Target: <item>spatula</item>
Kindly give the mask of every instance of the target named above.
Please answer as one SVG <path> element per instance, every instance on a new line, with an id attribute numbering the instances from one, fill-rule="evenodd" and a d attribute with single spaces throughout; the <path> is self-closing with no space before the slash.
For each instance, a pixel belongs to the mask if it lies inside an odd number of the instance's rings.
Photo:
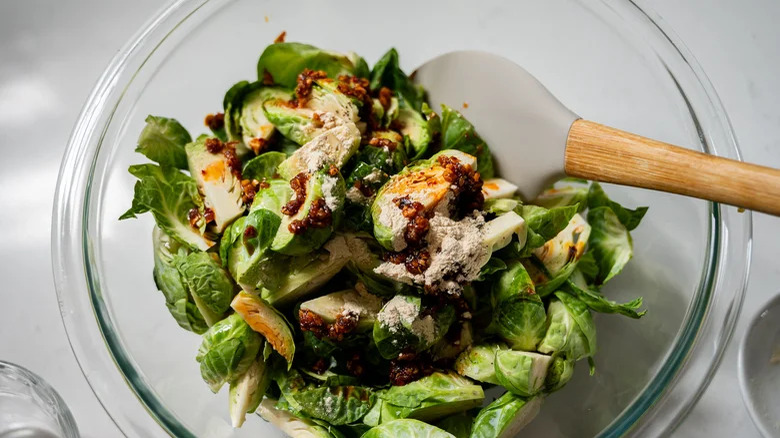
<path id="1" fill-rule="evenodd" d="M 513 62 L 497 55 L 475 51 L 457 51 L 442 55 L 427 62 L 416 70 L 415 81 L 426 88 L 431 106 L 437 109 L 441 103 L 459 107 L 464 101 L 472 109 L 467 116 L 491 148 L 501 176 L 517 185 L 522 198 L 531 199 L 557 179 L 568 176 L 657 190 L 705 199 L 780 216 L 780 170 L 713 156 L 647 138 L 580 118 L 561 103 L 537 80 L 525 70 Z"/>

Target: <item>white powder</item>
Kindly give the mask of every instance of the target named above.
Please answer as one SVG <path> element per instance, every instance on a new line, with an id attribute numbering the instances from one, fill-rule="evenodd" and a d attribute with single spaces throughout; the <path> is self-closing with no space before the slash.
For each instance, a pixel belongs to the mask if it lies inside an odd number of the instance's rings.
<path id="1" fill-rule="evenodd" d="M 369 198 L 365 197 L 360 190 L 353 186 L 353 187 L 346 191 L 346 198 L 352 202 L 358 204 L 362 204 L 366 202 Z"/>
<path id="2" fill-rule="evenodd" d="M 352 315 L 359 317 L 373 316 L 381 310 L 383 302 L 381 298 L 368 292 L 364 286 L 361 288 L 355 287 L 355 294 L 349 294 L 342 307 L 342 314 L 346 316 Z"/>
<path id="3" fill-rule="evenodd" d="M 367 182 L 378 182 L 383 178 L 384 174 L 380 169 L 376 168 L 373 171 L 364 177 L 362 179 Z"/>
<path id="4" fill-rule="evenodd" d="M 322 192 L 324 196 L 325 202 L 329 209 L 333 211 L 340 207 L 340 202 L 338 198 L 334 194 L 338 179 L 334 177 L 326 176 L 322 184 Z"/>
<path id="5" fill-rule="evenodd" d="M 423 339 L 429 344 L 432 343 L 435 338 L 435 321 L 431 315 L 428 315 L 423 318 L 417 319 L 412 323 L 411 327 L 413 332 Z"/>
<path id="6" fill-rule="evenodd" d="M 310 172 L 316 172 L 324 166 L 328 158 L 326 154 L 321 150 L 318 149 L 323 146 L 327 139 L 325 136 L 317 136 L 312 142 L 307 144 L 312 146 L 310 150 L 304 151 L 309 153 L 301 153 L 301 157 L 305 164 L 306 169 Z"/>
<path id="7" fill-rule="evenodd" d="M 350 252 L 351 258 L 358 266 L 369 266 L 373 264 L 373 259 L 372 254 L 366 242 L 362 238 L 356 237 L 347 237 L 346 240 L 349 252 Z"/>
<path id="8" fill-rule="evenodd" d="M 429 244 L 426 248 L 430 255 L 431 264 L 423 274 L 415 275 L 408 272 L 403 264 L 394 264 L 386 261 L 376 268 L 375 272 L 405 283 L 423 285 L 453 293 L 459 293 L 462 288 L 462 284 L 476 279 L 482 266 L 490 256 L 490 250 L 484 243 L 484 218 L 478 213 L 458 221 L 454 221 L 446 216 L 437 213 L 430 220 L 430 229 L 426 238 Z"/>
<path id="9" fill-rule="evenodd" d="M 323 123 L 322 129 L 327 130 L 331 129 L 344 123 L 343 119 L 336 117 L 333 113 L 327 112 L 315 112 L 315 113 Z"/>
<path id="10" fill-rule="evenodd" d="M 395 205 L 389 198 L 389 196 L 384 196 L 385 201 L 380 207 L 379 222 L 391 229 L 393 237 L 392 242 L 393 251 L 402 251 L 407 245 L 403 237 L 406 226 L 409 220 L 403 216 L 402 210 Z"/>
<path id="11" fill-rule="evenodd" d="M 411 326 L 415 320 L 419 315 L 419 309 L 412 303 L 408 301 L 401 295 L 396 296 L 387 303 L 377 317 L 381 324 L 389 328 L 390 332 L 396 333 L 402 325 Z"/>

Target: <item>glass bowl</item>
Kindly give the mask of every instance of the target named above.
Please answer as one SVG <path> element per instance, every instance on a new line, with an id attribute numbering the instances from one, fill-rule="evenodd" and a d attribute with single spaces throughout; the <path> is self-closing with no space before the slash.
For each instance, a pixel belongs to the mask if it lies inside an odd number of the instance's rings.
<path id="1" fill-rule="evenodd" d="M 116 56 L 89 97 L 70 140 L 60 172 L 53 226 L 53 263 L 62 314 L 72 347 L 92 388 L 119 428 L 128 436 L 269 436 L 280 433 L 256 417 L 236 431 L 229 426 L 226 391 L 214 396 L 200 378 L 194 356 L 201 338 L 177 328 L 152 280 L 152 217 L 120 222 L 116 219 L 130 206 L 134 178 L 126 172 L 129 165 L 145 161 L 133 148 L 147 114 L 176 117 L 196 136 L 206 113 L 219 111 L 224 91 L 238 80 L 255 78 L 255 63 L 262 49 L 285 29 L 288 40 L 308 42 L 329 49 L 358 52 L 372 63 L 391 46 L 396 46 L 406 71 L 443 52 L 465 49 L 486 50 L 511 58 L 541 80 L 561 101 L 583 117 L 643 135 L 737 160 L 740 155 L 725 112 L 704 73 L 675 35 L 647 8 L 631 1 L 548 0 L 544 2 L 507 0 L 495 2 L 399 1 L 375 11 L 371 2 L 345 1 L 178 0 L 159 13 Z M 550 396 L 527 433 L 549 436 L 662 436 L 671 432 L 698 399 L 718 365 L 741 308 L 749 265 L 752 216 L 731 207 L 645 190 L 608 186 L 608 193 L 622 203 L 652 207 L 634 236 L 635 260 L 604 292 L 615 301 L 644 296 L 648 313 L 640 322 L 613 315 L 597 315 L 600 350 L 596 357 L 597 373 L 591 378 L 583 365 L 567 388 Z"/>

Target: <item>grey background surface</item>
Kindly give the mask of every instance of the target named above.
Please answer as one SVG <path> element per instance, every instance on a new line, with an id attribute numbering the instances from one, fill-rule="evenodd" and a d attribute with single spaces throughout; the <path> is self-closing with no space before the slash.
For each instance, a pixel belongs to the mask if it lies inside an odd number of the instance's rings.
<path id="1" fill-rule="evenodd" d="M 69 405 L 85 437 L 112 437 L 121 435 L 90 390 L 69 347 L 59 314 L 51 275 L 50 248 L 51 209 L 58 168 L 70 130 L 89 91 L 113 55 L 163 3 L 152 0 L 121 0 L 21 1 L 4 0 L 0 6 L 0 222 L 4 243 L 0 253 L 0 271 L 4 283 L 0 297 L 0 359 L 16 362 L 41 375 L 57 389 Z M 686 0 L 655 0 L 649 3 L 687 43 L 713 82 L 732 121 L 745 160 L 780 168 L 780 25 L 780 3 L 775 0 Z M 736 375 L 738 343 L 751 316 L 780 289 L 780 219 L 756 213 L 754 217 L 754 247 L 750 282 L 740 322 L 717 375 L 699 403 L 675 435 L 687 437 L 710 436 L 759 437 L 743 405 Z"/>

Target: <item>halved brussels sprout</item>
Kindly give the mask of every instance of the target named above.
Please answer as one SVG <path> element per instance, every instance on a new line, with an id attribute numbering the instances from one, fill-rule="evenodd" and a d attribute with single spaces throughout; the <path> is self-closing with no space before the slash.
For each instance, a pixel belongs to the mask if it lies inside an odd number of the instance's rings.
<path id="1" fill-rule="evenodd" d="M 236 84 L 227 92 L 223 101 L 224 113 L 224 128 L 228 141 L 237 141 L 236 151 L 239 156 L 243 156 L 251 152 L 258 153 L 261 142 L 270 140 L 275 130 L 274 126 L 265 115 L 263 105 L 266 100 L 279 99 L 289 100 L 293 94 L 289 91 L 279 87 L 268 86 L 260 82 L 250 83 L 243 81 Z"/>
<path id="2" fill-rule="evenodd" d="M 516 193 L 518 189 L 518 186 L 502 178 L 492 178 L 484 180 L 482 191 L 486 200 L 493 199 L 512 198 Z"/>
<path id="3" fill-rule="evenodd" d="M 591 227 L 579 214 L 575 214 L 571 219 L 566 227 L 553 238 L 549 240 L 542 246 L 533 251 L 533 255 L 542 263 L 543 268 L 533 268 L 531 263 L 525 263 L 526 267 L 532 270 L 537 269 L 532 275 L 538 295 L 545 296 L 559 288 L 573 272 L 584 253 L 591 231 Z"/>
<path id="4" fill-rule="evenodd" d="M 373 339 L 381 355 L 386 359 L 394 359 L 404 350 L 409 349 L 418 352 L 428 349 L 440 340 L 446 333 L 455 318 L 454 309 L 450 306 L 445 306 L 436 313 L 424 315 L 421 312 L 421 300 L 419 296 L 409 296 L 397 295 L 383 306 L 376 318 L 373 328 Z"/>
<path id="5" fill-rule="evenodd" d="M 247 413 L 254 413 L 257 409 L 263 397 L 270 382 L 270 371 L 266 366 L 262 359 L 258 357 L 240 377 L 230 383 L 229 400 L 229 409 L 232 426 L 235 428 L 241 427 L 245 420 Z"/>
<path id="6" fill-rule="evenodd" d="M 446 336 L 433 346 L 432 351 L 433 355 L 436 360 L 450 359 L 454 359 L 465 350 L 471 346 L 473 342 L 473 332 L 471 323 L 467 321 L 460 324 L 454 324 L 450 329 Z"/>
<path id="7" fill-rule="evenodd" d="M 361 135 L 354 123 L 346 123 L 320 133 L 305 144 L 279 165 L 278 172 L 283 178 L 289 180 L 301 172 L 315 172 L 327 167 L 329 163 L 340 169 L 359 147 Z"/>
<path id="8" fill-rule="evenodd" d="M 221 233 L 227 225 L 244 213 L 245 207 L 242 200 L 242 189 L 240 179 L 233 173 L 230 162 L 224 154 L 210 152 L 205 145 L 211 139 L 200 137 L 195 141 L 185 146 L 190 173 L 197 183 L 199 190 L 203 193 L 205 206 L 214 213 L 215 232 Z"/>
<path id="9" fill-rule="evenodd" d="M 154 263 L 153 275 L 156 286 L 162 292 L 165 297 L 167 308 L 180 327 L 198 334 L 203 334 L 209 327 L 200 311 L 193 301 L 177 267 L 176 259 L 186 258 L 190 251 L 188 247 L 176 241 L 155 226 L 153 233 Z"/>
<path id="10" fill-rule="evenodd" d="M 578 205 L 580 213 L 588 206 L 587 202 L 588 198 L 588 190 L 587 186 L 571 186 L 555 187 L 547 189 L 537 196 L 538 197 L 529 203 L 540 206 L 548 209 L 558 207 Z"/>
<path id="11" fill-rule="evenodd" d="M 293 216 L 283 215 L 279 228 L 271 245 L 271 249 L 276 252 L 288 255 L 299 255 L 306 254 L 321 247 L 329 238 L 333 232 L 339 225 L 342 218 L 345 199 L 345 184 L 340 174 L 332 176 L 324 169 L 313 174 L 306 176 L 305 187 L 305 199 Z"/>
<path id="12" fill-rule="evenodd" d="M 523 428 L 535 418 L 539 411 L 543 400 L 542 396 L 528 399 L 522 398 L 508 392 L 490 404 L 482 409 L 476 417 L 472 431 L 471 438 L 509 438 L 516 437 Z"/>
<path id="13" fill-rule="evenodd" d="M 472 156 L 456 150 L 446 150 L 438 153 L 428 160 L 419 161 L 405 168 L 400 172 L 392 177 L 378 192 L 371 208 L 375 237 L 380 244 L 388 250 L 401 251 L 407 246 L 403 238 L 403 232 L 409 220 L 401 214 L 401 210 L 393 200 L 407 195 L 410 201 L 422 203 L 425 211 L 430 211 L 436 208 L 442 202 L 451 202 L 452 197 L 447 195 L 451 190 L 451 184 L 445 177 L 445 169 L 438 161 L 438 156 L 448 156 L 457 158 L 463 164 L 476 165 L 476 159 Z"/>
<path id="14" fill-rule="evenodd" d="M 259 405 L 257 411 L 262 418 L 276 426 L 284 433 L 292 437 L 301 438 L 337 438 L 338 436 L 331 433 L 327 427 L 318 424 L 312 420 L 297 416 L 286 410 L 276 408 L 277 401 L 270 398 L 265 398 Z"/>
<path id="15" fill-rule="evenodd" d="M 342 425 L 356 423 L 367 413 L 374 403 L 376 397 L 371 388 L 356 386 L 323 386 L 311 383 L 307 383 L 297 371 L 293 370 L 276 380 L 282 393 L 293 410 L 309 417 L 322 420 L 332 425 Z"/>
<path id="16" fill-rule="evenodd" d="M 538 348 L 538 351 L 547 354 L 559 353 L 565 355 L 566 358 L 574 360 L 592 356 L 596 350 L 596 335 L 595 326 L 588 308 L 582 301 L 564 292 L 556 292 L 555 297 L 548 306 L 548 329 Z"/>
<path id="17" fill-rule="evenodd" d="M 573 376 L 575 361 L 559 355 L 553 358 L 549 368 L 547 376 L 544 383 L 544 390 L 549 393 L 556 391 L 563 387 Z"/>
<path id="18" fill-rule="evenodd" d="M 427 438 L 456 438 L 452 434 L 422 421 L 411 419 L 398 419 L 373 427 L 360 438 L 395 438 L 404 437 Z"/>
<path id="19" fill-rule="evenodd" d="M 484 399 L 484 393 L 482 387 L 454 373 L 435 372 L 430 375 L 408 384 L 401 386 L 394 386 L 378 394 L 385 404 L 382 408 L 391 411 L 387 417 L 404 418 L 413 418 L 425 421 L 434 421 L 452 414 L 469 410 L 480 405 Z M 384 411 L 380 422 L 384 423 L 387 419 Z"/>
<path id="20" fill-rule="evenodd" d="M 275 309 L 263 300 L 255 295 L 243 291 L 238 293 L 230 305 L 242 319 L 255 331 L 261 334 L 271 345 L 288 363 L 288 368 L 291 367 L 295 351 L 295 344 L 292 331 L 284 317 Z"/>
<path id="21" fill-rule="evenodd" d="M 513 211 L 509 211 L 487 222 L 483 228 L 485 245 L 491 248 L 491 252 L 497 251 L 507 246 L 516 234 L 518 238 L 518 249 L 522 249 L 525 244 L 527 236 L 527 228 L 524 219 Z"/>
<path id="22" fill-rule="evenodd" d="M 369 293 L 351 289 L 342 291 L 333 292 L 311 300 L 301 303 L 300 309 L 309 311 L 321 317 L 325 323 L 333 324 L 342 315 L 354 315 L 358 319 L 356 331 L 361 332 L 367 331 L 372 329 L 374 325 L 376 317 L 382 308 L 382 299 Z"/>
<path id="23" fill-rule="evenodd" d="M 495 362 L 496 376 L 500 384 L 514 394 L 525 397 L 532 396 L 538 393 L 542 388 L 546 378 L 552 360 L 551 356 L 539 354 L 540 353 L 509 350 L 501 350 L 496 352 Z"/>
<path id="24" fill-rule="evenodd" d="M 195 304 L 206 322 L 210 326 L 218 322 L 229 308 L 230 302 L 235 292 L 235 286 L 229 275 L 212 256 L 210 253 L 195 252 L 183 257 L 177 257 L 176 266 L 187 289 Z"/>
<path id="25" fill-rule="evenodd" d="M 512 261 L 507 264 L 507 269 L 501 272 L 493 284 L 492 293 L 495 331 L 515 349 L 533 351 L 544 336 L 546 328 L 546 316 L 544 306 L 540 297 L 535 291 L 534 285 L 527 271 L 519 261 Z"/>
<path id="26" fill-rule="evenodd" d="M 248 324 L 237 314 L 233 314 L 213 325 L 204 335 L 196 359 L 200 364 L 201 376 L 215 394 L 224 384 L 234 380 L 247 370 L 258 355 L 262 342 L 261 336 L 250 328 Z"/>
<path id="27" fill-rule="evenodd" d="M 397 125 L 402 135 L 410 140 L 407 149 L 407 154 L 411 160 L 415 160 L 423 156 L 427 150 L 432 138 L 432 134 L 427 122 L 419 112 L 403 104 L 398 109 L 397 116 L 393 122 L 393 126 Z"/>
<path id="28" fill-rule="evenodd" d="M 497 352 L 509 349 L 504 343 L 491 343 L 474 345 L 460 354 L 455 361 L 454 368 L 459 374 L 481 382 L 499 385 L 499 382 L 496 376 L 496 370 L 495 359 Z"/>

